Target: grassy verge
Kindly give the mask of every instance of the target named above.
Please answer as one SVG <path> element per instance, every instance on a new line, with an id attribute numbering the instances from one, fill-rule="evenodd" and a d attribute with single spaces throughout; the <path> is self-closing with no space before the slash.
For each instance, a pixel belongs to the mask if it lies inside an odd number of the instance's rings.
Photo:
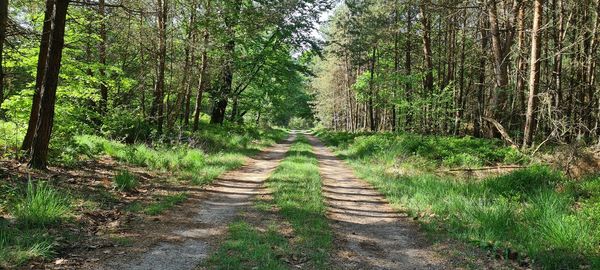
<path id="1" fill-rule="evenodd" d="M 217 127 L 212 127 L 213 134 L 206 130 L 193 135 L 189 139 L 187 144 L 167 144 L 151 146 L 144 144 L 127 144 L 97 136 L 84 135 L 75 137 L 77 152 L 89 157 L 95 157 L 101 154 L 105 154 L 125 163 L 146 167 L 157 170 L 174 172 L 180 178 L 193 184 L 200 185 L 208 183 L 223 172 L 240 167 L 247 156 L 258 153 L 262 148 L 286 137 L 286 132 L 278 129 L 262 130 L 248 129 L 240 130 L 239 133 L 225 131 Z"/>
<path id="2" fill-rule="evenodd" d="M 463 162 L 459 163 L 447 162 L 462 157 L 477 161 L 467 166 L 515 162 L 524 159 L 510 149 L 502 147 L 492 141 L 458 138 L 427 137 L 408 135 L 356 135 L 321 132 L 319 135 L 353 165 L 359 176 L 367 180 L 387 196 L 394 206 L 406 211 L 421 222 L 430 233 L 440 233 L 469 242 L 491 251 L 500 257 L 524 261 L 533 261 L 535 265 L 551 269 L 600 268 L 600 177 L 577 181 L 573 181 L 545 166 L 535 165 L 499 176 L 492 176 L 481 179 L 445 176 L 433 172 L 441 166 L 453 168 L 468 165 Z"/>
<path id="3" fill-rule="evenodd" d="M 326 268 L 329 253 L 332 243 L 332 234 L 327 222 L 325 215 L 326 210 L 321 192 L 321 183 L 317 160 L 305 138 L 301 137 L 293 145 L 282 163 L 268 180 L 267 185 L 273 192 L 273 200 L 264 204 L 256 205 L 260 211 L 267 211 L 274 208 L 278 213 L 292 229 L 292 236 L 284 237 L 276 225 L 269 226 L 269 229 L 262 231 L 258 230 L 246 222 L 237 222 L 229 226 L 229 235 L 227 240 L 217 253 L 209 259 L 209 266 L 219 269 L 288 269 L 290 264 L 302 265 L 309 268 L 320 269 Z"/>
<path id="4" fill-rule="evenodd" d="M 26 187 L 10 187 L 4 184 L 0 188 L 7 196 L 0 204 L 3 211 L 12 215 L 15 219 L 10 221 L 0 217 L 0 268 L 9 268 L 23 263 L 32 258 L 50 258 L 54 253 L 55 239 L 48 232 L 67 220 L 71 209 L 69 197 L 43 182 L 34 183 L 30 181 Z"/>

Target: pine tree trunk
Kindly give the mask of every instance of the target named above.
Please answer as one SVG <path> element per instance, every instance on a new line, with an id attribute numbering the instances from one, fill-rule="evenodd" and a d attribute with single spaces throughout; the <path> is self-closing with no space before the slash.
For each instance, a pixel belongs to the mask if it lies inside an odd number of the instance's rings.
<path id="1" fill-rule="evenodd" d="M 523 148 L 528 147 L 532 140 L 536 123 L 537 92 L 539 87 L 539 76 L 540 78 L 539 70 L 540 66 L 541 36 L 540 34 L 542 25 L 543 4 L 543 0 L 535 0 L 534 5 L 534 14 L 531 44 L 530 66 L 529 85 L 529 92 L 526 116 L 526 120 L 524 130 L 524 135 Z"/>
<path id="2" fill-rule="evenodd" d="M 421 4 L 420 7 L 421 16 L 421 20 L 423 27 L 423 37 L 422 35 L 423 43 L 424 69 L 425 71 L 424 87 L 425 93 L 429 94 L 433 93 L 434 80 L 433 75 L 433 65 L 430 32 L 431 34 L 431 26 L 428 15 L 425 9 L 425 4 Z"/>

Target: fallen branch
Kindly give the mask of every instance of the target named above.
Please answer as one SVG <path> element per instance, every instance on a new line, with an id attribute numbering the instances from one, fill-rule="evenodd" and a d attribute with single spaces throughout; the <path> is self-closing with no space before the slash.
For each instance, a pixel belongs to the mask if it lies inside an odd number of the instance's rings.
<path id="1" fill-rule="evenodd" d="M 508 134 L 504 128 L 501 123 L 500 123 L 494 119 L 487 117 L 483 117 L 481 118 L 493 124 L 500 134 L 501 134 L 502 138 L 512 146 L 517 147 L 517 145 L 512 139 L 509 134 Z"/>
<path id="2" fill-rule="evenodd" d="M 515 165 L 511 165 L 509 166 L 501 166 L 489 167 L 469 168 L 464 168 L 452 169 L 448 170 L 448 172 L 459 171 L 476 171 L 502 169 L 516 169 L 527 168 L 527 166 Z"/>

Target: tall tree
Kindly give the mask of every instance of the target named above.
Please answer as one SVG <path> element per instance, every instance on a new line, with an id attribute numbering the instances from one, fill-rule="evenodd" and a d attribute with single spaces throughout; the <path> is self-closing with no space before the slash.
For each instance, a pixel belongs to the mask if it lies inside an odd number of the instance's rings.
<path id="1" fill-rule="evenodd" d="M 44 74 L 41 87 L 41 98 L 39 114 L 31 149 L 31 158 L 28 165 L 32 168 L 45 169 L 47 165 L 49 144 L 54 120 L 54 110 L 56 99 L 56 93 L 61 65 L 62 53 L 64 45 L 64 38 L 66 18 L 69 0 L 47 0 L 53 2 L 53 9 L 51 19 L 51 30 L 49 38 L 48 50 L 46 62 L 44 66 Z"/>
<path id="2" fill-rule="evenodd" d="M 0 0 L 0 107 L 4 100 L 4 76 L 5 78 L 4 69 L 3 57 L 4 51 L 4 44 L 6 40 L 7 25 L 8 19 L 8 0 Z"/>
<path id="3" fill-rule="evenodd" d="M 100 19 L 99 31 L 100 41 L 98 47 L 98 52 L 100 67 L 99 71 L 100 79 L 100 94 L 99 111 L 103 114 L 105 114 L 107 110 L 108 98 L 108 88 L 106 80 L 107 50 L 107 38 L 106 19 L 107 21 L 105 6 L 105 0 L 98 0 L 98 8 Z"/>
<path id="4" fill-rule="evenodd" d="M 32 106 L 29 117 L 28 128 L 21 147 L 21 150 L 30 151 L 33 141 L 40 113 L 40 106 L 44 76 L 46 69 L 46 65 L 50 40 L 50 36 L 52 29 L 52 18 L 54 11 L 54 0 L 47 0 L 45 10 L 40 44 L 39 48 L 36 72 L 36 80 L 34 88 L 34 92 Z"/>
<path id="5" fill-rule="evenodd" d="M 540 57 L 541 47 L 541 33 L 543 9 L 543 0 L 534 0 L 534 6 L 533 25 L 531 37 L 531 50 L 530 61 L 529 84 L 529 93 L 527 107 L 526 118 L 524 130 L 524 136 L 523 147 L 528 147 L 532 140 L 536 123 L 537 92 L 538 92 L 540 76 L 540 67 L 541 61 Z"/>
<path id="6" fill-rule="evenodd" d="M 154 92 L 154 97 L 152 102 L 151 113 L 152 116 L 156 125 L 158 134 L 163 133 L 164 111 L 165 75 L 167 47 L 166 43 L 167 35 L 166 31 L 168 14 L 168 0 L 157 0 L 157 19 L 158 41 L 158 49 L 157 56 L 158 62 L 157 71 L 157 75 Z"/>
<path id="7" fill-rule="evenodd" d="M 205 16 L 205 23 L 203 37 L 201 57 L 201 64 L 197 91 L 194 111 L 193 131 L 197 131 L 199 127 L 199 121 L 200 117 L 203 94 L 206 90 L 208 85 L 208 48 L 210 40 L 209 23 L 209 19 L 211 15 L 211 0 L 206 1 L 204 18 Z"/>
<path id="8" fill-rule="evenodd" d="M 231 93 L 235 66 L 236 32 L 236 27 L 238 23 L 242 4 L 242 0 L 234 0 L 226 4 L 224 19 L 226 37 L 223 52 L 224 57 L 220 77 L 219 88 L 214 97 L 212 114 L 211 115 L 211 124 L 220 124 L 224 123 L 226 110 Z"/>

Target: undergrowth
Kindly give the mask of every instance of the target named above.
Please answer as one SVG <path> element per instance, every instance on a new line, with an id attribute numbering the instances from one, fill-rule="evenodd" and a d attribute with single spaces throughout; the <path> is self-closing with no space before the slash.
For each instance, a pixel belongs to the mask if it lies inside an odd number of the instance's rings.
<path id="1" fill-rule="evenodd" d="M 476 166 L 499 163 L 523 163 L 527 161 L 510 148 L 503 147 L 496 142 L 470 138 L 449 138 L 408 135 L 354 135 L 342 133 L 320 132 L 320 137 L 337 149 L 339 154 L 351 163 L 359 176 L 373 184 L 395 207 L 407 212 L 421 223 L 426 230 L 436 234 L 442 233 L 471 243 L 505 257 L 516 253 L 520 259 L 529 258 L 537 265 L 547 269 L 600 268 L 600 176 L 576 181 L 567 179 L 563 174 L 545 166 L 535 165 L 503 175 L 478 180 L 436 175 L 431 171 L 440 166 L 466 166 L 466 163 L 449 165 L 457 156 L 467 156 L 476 161 L 467 166 Z M 405 170 L 390 170 L 392 166 L 415 169 L 413 171 Z"/>
<path id="2" fill-rule="evenodd" d="M 197 185 L 209 183 L 212 179 L 226 171 L 240 167 L 244 163 L 246 156 L 255 154 L 263 147 L 270 145 L 283 138 L 287 132 L 278 129 L 258 130 L 251 128 L 234 131 L 225 131 L 218 127 L 213 127 L 204 131 L 197 133 L 190 137 L 187 143 L 159 144 L 152 146 L 143 143 L 133 144 L 127 144 L 97 136 L 85 135 L 75 137 L 78 153 L 92 158 L 104 154 L 126 163 L 146 167 L 155 170 L 174 172 L 180 178 Z"/>

